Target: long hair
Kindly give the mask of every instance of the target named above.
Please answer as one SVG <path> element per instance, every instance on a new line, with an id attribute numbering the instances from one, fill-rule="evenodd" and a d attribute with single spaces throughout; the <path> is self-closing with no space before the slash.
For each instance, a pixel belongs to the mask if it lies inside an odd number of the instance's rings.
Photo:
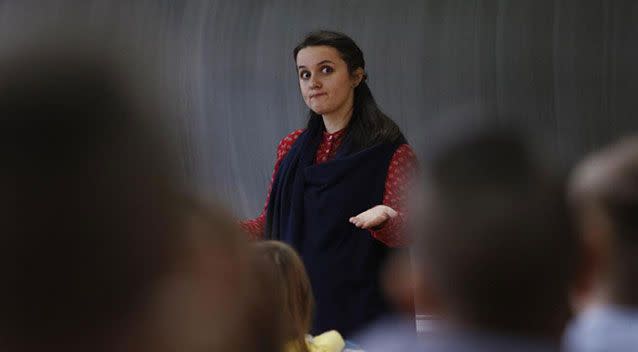
<path id="1" fill-rule="evenodd" d="M 367 73 L 361 82 L 354 90 L 353 113 L 348 128 L 346 138 L 352 145 L 350 152 L 355 152 L 380 143 L 395 143 L 405 138 L 400 129 L 393 120 L 380 110 L 367 83 Z M 365 69 L 365 63 L 363 52 L 351 38 L 342 33 L 322 30 L 308 34 L 301 43 L 295 47 L 293 54 L 295 61 L 300 50 L 314 46 L 328 46 L 337 50 L 341 58 L 347 63 L 349 73 L 353 74 L 358 68 Z M 321 116 L 310 109 L 307 129 L 317 128 L 322 123 Z"/>
<path id="2" fill-rule="evenodd" d="M 269 266 L 266 270 L 272 273 L 273 287 L 281 297 L 284 315 L 282 321 L 284 331 L 288 338 L 294 345 L 296 351 L 309 352 L 305 340 L 311 327 L 314 301 L 311 285 L 302 260 L 293 248 L 283 242 L 275 241 L 260 241 L 254 245 L 257 256 L 261 257 L 263 265 Z"/>

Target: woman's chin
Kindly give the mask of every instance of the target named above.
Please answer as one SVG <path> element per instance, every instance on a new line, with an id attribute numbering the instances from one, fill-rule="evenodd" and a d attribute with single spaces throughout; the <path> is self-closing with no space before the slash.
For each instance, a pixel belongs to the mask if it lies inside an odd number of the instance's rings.
<path id="1" fill-rule="evenodd" d="M 311 110 L 315 113 L 319 115 L 323 115 L 326 111 L 327 110 L 323 108 L 311 107 Z"/>
<path id="2" fill-rule="evenodd" d="M 310 109 L 317 114 L 321 115 L 328 114 L 329 114 L 335 111 L 334 107 L 328 106 L 324 105 L 326 104 L 315 104 L 310 106 Z"/>

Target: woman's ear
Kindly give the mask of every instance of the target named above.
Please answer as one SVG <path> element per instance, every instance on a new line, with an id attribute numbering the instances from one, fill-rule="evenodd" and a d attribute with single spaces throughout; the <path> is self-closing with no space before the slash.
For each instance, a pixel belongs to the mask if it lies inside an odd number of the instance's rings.
<path id="1" fill-rule="evenodd" d="M 362 69 L 364 68 L 359 67 L 353 72 L 352 77 L 352 87 L 355 88 L 361 83 L 364 78 L 365 74 L 365 71 Z"/>

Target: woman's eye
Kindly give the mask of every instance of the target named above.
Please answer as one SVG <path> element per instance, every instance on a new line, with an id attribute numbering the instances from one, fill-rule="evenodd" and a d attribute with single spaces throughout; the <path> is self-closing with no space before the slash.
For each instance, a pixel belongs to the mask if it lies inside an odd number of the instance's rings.
<path id="1" fill-rule="evenodd" d="M 329 66 L 324 66 L 321 71 L 323 72 L 321 73 L 327 74 L 331 73 L 335 70 L 331 67 Z"/>
<path id="2" fill-rule="evenodd" d="M 300 72 L 300 78 L 306 80 L 310 78 L 310 76 L 311 76 L 309 71 L 304 71 Z"/>

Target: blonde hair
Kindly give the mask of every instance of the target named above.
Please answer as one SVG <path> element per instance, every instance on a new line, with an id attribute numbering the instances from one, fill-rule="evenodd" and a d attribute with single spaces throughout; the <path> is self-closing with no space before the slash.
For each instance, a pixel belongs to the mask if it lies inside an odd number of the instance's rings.
<path id="1" fill-rule="evenodd" d="M 268 268 L 272 273 L 273 287 L 277 292 L 282 304 L 284 313 L 282 323 L 288 338 L 292 340 L 296 350 L 302 352 L 309 352 L 305 341 L 306 335 L 311 328 L 314 302 L 311 285 L 304 264 L 295 250 L 287 244 L 277 241 L 261 241 L 254 244 L 256 253 L 265 260 L 262 264 L 272 266 Z"/>

